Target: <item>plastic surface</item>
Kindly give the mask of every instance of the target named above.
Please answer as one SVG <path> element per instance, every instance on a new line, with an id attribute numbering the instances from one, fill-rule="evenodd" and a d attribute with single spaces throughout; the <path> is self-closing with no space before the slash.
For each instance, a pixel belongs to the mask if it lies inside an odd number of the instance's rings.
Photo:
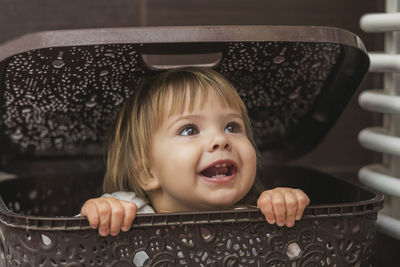
<path id="1" fill-rule="evenodd" d="M 88 177 L 53 178 L 43 179 L 38 178 L 14 179 L 0 183 L 0 194 L 4 201 L 0 200 L 0 252 L 0 264 L 8 266 L 139 266 L 140 259 L 147 266 L 372 266 L 373 258 L 376 213 L 383 206 L 383 197 L 348 183 L 320 173 L 304 169 L 267 169 L 263 181 L 272 187 L 282 185 L 301 187 L 312 198 L 312 205 L 306 209 L 303 219 L 297 222 L 293 228 L 280 227 L 268 224 L 258 209 L 253 209 L 213 212 L 138 215 L 131 230 L 114 237 L 102 237 L 90 228 L 85 218 L 63 217 L 55 217 L 64 214 L 74 215 L 78 213 L 82 202 L 100 191 L 101 181 L 100 176 Z"/>
<path id="2" fill-rule="evenodd" d="M 34 33 L 4 44 L 0 48 L 0 155 L 3 168 L 17 174 L 20 178 L 0 183 L 0 266 L 115 266 L 319 266 L 371 266 L 373 262 L 374 240 L 376 213 L 382 206 L 382 196 L 318 173 L 296 169 L 269 170 L 262 176 L 266 185 L 273 187 L 281 185 L 301 187 L 312 199 L 312 206 L 306 209 L 304 218 L 291 229 L 267 224 L 258 209 L 214 212 L 146 215 L 138 216 L 132 229 L 115 237 L 103 238 L 90 228 L 85 218 L 75 217 L 85 199 L 100 195 L 102 171 L 93 176 L 93 171 L 102 168 L 91 159 L 102 155 L 102 146 L 107 128 L 124 100 L 130 96 L 141 79 L 170 67 L 193 65 L 209 66 L 220 72 L 233 82 L 247 107 L 255 130 L 255 139 L 267 162 L 272 163 L 282 162 L 306 153 L 315 147 L 328 131 L 360 83 L 369 66 L 369 59 L 359 38 L 353 34 L 340 29 L 321 27 L 247 26 L 214 26 L 210 27 L 169 27 L 78 30 Z M 60 169 L 59 161 L 67 164 Z M 81 159 L 90 159 L 82 164 Z"/>
<path id="3" fill-rule="evenodd" d="M 202 65 L 211 66 L 233 82 L 247 107 L 254 127 L 255 139 L 260 149 L 265 152 L 265 160 L 271 162 L 281 162 L 307 153 L 317 145 L 331 127 L 358 86 L 369 66 L 369 60 L 361 42 L 356 35 L 340 29 L 321 27 L 242 26 L 216 26 L 212 27 L 163 27 L 128 29 L 74 30 L 31 34 L 0 46 L 1 72 L 0 116 L 1 140 L 4 145 L 0 152 L 5 157 L 10 157 L 11 152 L 33 156 L 44 155 L 52 156 L 67 155 L 101 154 L 101 146 L 107 129 L 123 101 L 130 96 L 142 79 L 166 68 L 187 65 Z"/>

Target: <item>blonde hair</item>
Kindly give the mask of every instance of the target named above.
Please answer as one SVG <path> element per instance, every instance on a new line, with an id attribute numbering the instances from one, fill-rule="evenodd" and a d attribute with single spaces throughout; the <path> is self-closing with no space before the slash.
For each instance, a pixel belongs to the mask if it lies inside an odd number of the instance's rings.
<path id="1" fill-rule="evenodd" d="M 134 93 L 124 104 L 115 122 L 115 127 L 110 137 L 107 155 L 107 165 L 103 187 L 106 193 L 118 191 L 134 191 L 140 198 L 146 198 L 146 192 L 139 186 L 139 181 L 145 177 L 149 177 L 152 134 L 165 118 L 184 111 L 185 105 L 189 105 L 189 111 L 193 110 L 197 99 L 201 98 L 201 105 L 206 101 L 211 89 L 216 94 L 222 105 L 232 108 L 240 113 L 246 129 L 247 137 L 255 148 L 250 122 L 245 105 L 232 84 L 219 73 L 211 69 L 203 68 L 187 67 L 167 71 L 144 81 Z M 167 107 L 167 99 L 172 99 L 171 104 Z"/>

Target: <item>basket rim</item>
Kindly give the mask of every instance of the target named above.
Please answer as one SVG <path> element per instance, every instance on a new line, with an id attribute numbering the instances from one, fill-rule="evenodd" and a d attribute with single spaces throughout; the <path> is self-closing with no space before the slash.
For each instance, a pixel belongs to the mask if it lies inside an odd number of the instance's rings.
<path id="1" fill-rule="evenodd" d="M 228 42 L 252 42 L 256 41 L 287 42 L 306 42 L 333 43 L 355 47 L 366 53 L 366 50 L 360 38 L 355 34 L 351 32 L 340 28 L 325 26 L 299 26 L 277 25 L 220 25 L 218 26 L 168 26 L 134 27 L 95 28 L 64 30 L 58 30 L 42 31 L 26 34 L 6 42 L 0 45 L 0 61 L 17 54 L 41 48 L 95 45 L 120 44 L 147 43 L 181 43 Z"/>
<path id="2" fill-rule="evenodd" d="M 132 227 L 136 228 L 141 227 L 169 226 L 174 225 L 220 224 L 225 223 L 259 222 L 267 221 L 258 208 L 247 208 L 241 209 L 215 211 L 190 212 L 147 214 L 138 214 L 133 222 Z M 52 231 L 81 230 L 91 230 L 88 220 L 84 216 L 66 217 L 27 216 L 9 211 L 0 195 L 0 223 L 4 224 L 9 227 L 29 230 Z M 381 193 L 375 193 L 375 197 L 371 199 L 367 200 L 350 203 L 313 205 L 306 208 L 303 214 L 302 220 L 308 220 L 326 218 L 359 216 L 376 213 L 383 208 L 383 203 L 384 195 Z"/>

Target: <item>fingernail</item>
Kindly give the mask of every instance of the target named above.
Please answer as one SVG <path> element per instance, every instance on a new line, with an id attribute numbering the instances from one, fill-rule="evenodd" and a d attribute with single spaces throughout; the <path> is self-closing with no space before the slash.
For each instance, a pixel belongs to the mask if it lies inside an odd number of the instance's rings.
<path id="1" fill-rule="evenodd" d="M 275 219 L 272 217 L 273 218 L 268 218 L 268 217 L 264 215 L 264 216 L 266 220 L 269 224 L 274 224 L 275 223 Z"/>
<path id="2" fill-rule="evenodd" d="M 130 228 L 126 226 L 122 226 L 121 229 L 122 231 L 127 232 Z"/>
<path id="3" fill-rule="evenodd" d="M 108 235 L 108 231 L 104 229 L 100 229 L 102 230 L 99 230 L 100 235 L 103 236 L 107 236 Z"/>
<path id="4" fill-rule="evenodd" d="M 294 222 L 292 221 L 290 221 L 286 223 L 287 228 L 288 227 L 290 227 L 294 226 Z"/>

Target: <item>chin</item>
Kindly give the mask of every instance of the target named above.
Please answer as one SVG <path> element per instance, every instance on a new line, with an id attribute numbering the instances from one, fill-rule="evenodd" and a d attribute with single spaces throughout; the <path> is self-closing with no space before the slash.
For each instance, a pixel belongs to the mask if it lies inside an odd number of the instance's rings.
<path id="1" fill-rule="evenodd" d="M 209 204 L 217 209 L 228 209 L 230 208 L 241 199 L 241 198 L 234 196 L 221 196 L 209 202 L 212 202 Z"/>

